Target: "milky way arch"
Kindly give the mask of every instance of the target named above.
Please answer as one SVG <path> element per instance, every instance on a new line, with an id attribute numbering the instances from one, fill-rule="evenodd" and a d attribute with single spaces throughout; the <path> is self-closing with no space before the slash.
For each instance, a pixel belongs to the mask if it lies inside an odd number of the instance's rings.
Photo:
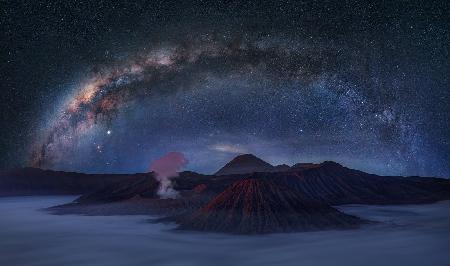
<path id="1" fill-rule="evenodd" d="M 58 113 L 53 115 L 43 134 L 38 137 L 32 146 L 30 164 L 37 167 L 50 167 L 62 160 L 67 160 L 67 154 L 87 135 L 91 134 L 97 127 L 107 124 L 116 117 L 124 106 L 139 105 L 140 99 L 151 98 L 155 94 L 173 93 L 178 90 L 194 90 L 198 80 L 212 73 L 217 77 L 231 73 L 243 74 L 257 72 L 266 79 L 276 83 L 294 83 L 302 87 L 307 87 L 313 83 L 319 84 L 324 77 L 336 81 L 332 87 L 336 94 L 343 95 L 345 101 L 353 102 L 347 106 L 349 112 L 355 112 L 355 102 L 364 103 L 366 107 L 357 107 L 368 113 L 373 113 L 378 123 L 383 123 L 385 128 L 393 126 L 398 119 L 390 107 L 375 105 L 357 89 L 351 89 L 347 86 L 341 86 L 341 76 L 356 65 L 360 66 L 358 54 L 346 53 L 345 57 L 341 55 L 344 48 L 329 44 L 312 44 L 275 39 L 247 40 L 240 39 L 224 40 L 189 41 L 179 44 L 165 44 L 151 50 L 103 67 L 91 75 L 62 105 Z M 356 70 L 357 80 L 366 78 L 367 73 L 363 68 Z M 389 137 L 394 138 L 397 132 Z"/>

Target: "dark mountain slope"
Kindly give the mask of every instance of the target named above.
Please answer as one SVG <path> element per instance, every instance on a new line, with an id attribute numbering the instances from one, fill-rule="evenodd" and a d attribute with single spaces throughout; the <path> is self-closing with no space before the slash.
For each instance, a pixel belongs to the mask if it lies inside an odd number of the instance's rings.
<path id="1" fill-rule="evenodd" d="M 127 175 L 99 175 L 72 173 L 26 168 L 0 173 L 0 195 L 84 194 L 72 203 L 49 208 L 51 212 L 59 214 L 75 213 L 93 215 L 158 214 L 166 216 L 159 221 L 173 221 L 179 224 L 179 229 L 249 234 L 352 228 L 367 222 L 356 217 L 339 212 L 331 206 L 345 204 L 410 204 L 429 203 L 450 198 L 450 180 L 438 178 L 379 176 L 347 168 L 333 162 L 287 168 L 283 166 L 283 171 L 278 171 L 271 167 L 265 172 L 258 171 L 268 165 L 250 156 L 250 160 L 243 158 L 244 163 L 250 161 L 253 166 L 258 165 L 251 174 L 204 175 L 193 172 L 183 172 L 173 180 L 173 187 L 180 193 L 177 199 L 160 199 L 155 195 L 159 184 L 150 173 Z M 237 165 L 243 165 L 240 158 Z"/>
<path id="2" fill-rule="evenodd" d="M 236 157 L 229 162 L 223 167 L 214 174 L 217 175 L 223 175 L 242 174 L 256 172 L 269 172 L 274 170 L 274 166 L 251 154 L 244 154 Z"/>
<path id="3" fill-rule="evenodd" d="M 322 201 L 332 205 L 349 204 L 403 204 L 424 203 L 447 199 L 450 197 L 450 187 L 449 182 L 445 179 L 408 177 L 380 176 L 366 173 L 344 167 L 334 162 L 325 162 L 316 167 L 308 168 L 300 171 L 296 171 L 281 173 L 262 173 L 261 176 L 268 176 L 282 180 L 290 187 L 295 190 L 312 199 Z"/>
<path id="4" fill-rule="evenodd" d="M 203 207 L 191 214 L 179 216 L 173 219 L 179 224 L 179 229 L 206 231 L 213 231 L 244 234 L 253 234 L 283 232 L 304 231 L 330 229 L 338 229 L 353 228 L 365 222 L 356 217 L 342 213 L 327 205 L 304 197 L 299 193 L 286 187 L 282 182 L 269 178 L 251 178 L 235 182 Z"/>
<path id="5" fill-rule="evenodd" d="M 113 183 L 117 182 L 141 177 L 147 174 L 86 174 L 73 172 L 69 172 L 46 170 L 35 168 L 19 168 L 0 172 L 0 196 L 36 195 L 79 194 L 87 193 L 101 189 Z"/>
<path id="6" fill-rule="evenodd" d="M 150 172 L 148 175 L 137 178 L 132 178 L 117 182 L 109 185 L 102 189 L 96 191 L 92 193 L 85 194 L 78 198 L 75 202 L 82 203 L 89 203 L 112 202 L 126 200 L 132 198 L 136 196 L 140 196 L 152 198 L 156 197 L 156 192 L 158 188 L 159 184 L 153 177 L 153 176 Z"/>

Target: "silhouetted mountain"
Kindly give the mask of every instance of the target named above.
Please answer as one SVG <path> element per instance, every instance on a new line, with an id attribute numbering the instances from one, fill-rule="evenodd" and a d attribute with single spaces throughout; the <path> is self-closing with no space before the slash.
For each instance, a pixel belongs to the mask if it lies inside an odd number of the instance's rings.
<path id="1" fill-rule="evenodd" d="M 440 178 L 379 176 L 348 168 L 334 162 L 324 162 L 320 164 L 311 164 L 288 168 L 284 166 L 276 168 L 252 155 L 243 155 L 237 157 L 224 167 L 222 173 L 227 172 L 231 174 L 219 175 L 204 175 L 193 172 L 183 172 L 173 180 L 173 186 L 180 194 L 180 198 L 168 200 L 158 198 L 155 192 L 159 184 L 150 173 L 127 175 L 98 175 L 62 172 L 29 168 L 19 169 L 0 173 L 0 195 L 84 194 L 71 204 L 50 208 L 56 213 L 77 213 L 93 215 L 138 214 L 161 214 L 167 216 L 161 220 L 175 221 L 180 225 L 180 229 L 215 231 L 238 233 L 259 233 L 313 230 L 336 228 L 349 228 L 365 222 L 354 217 L 342 213 L 330 206 L 345 204 L 410 204 L 429 203 L 450 198 L 450 180 Z M 251 172 L 242 174 L 241 171 Z"/>
<path id="2" fill-rule="evenodd" d="M 407 204 L 432 202 L 449 198 L 450 194 L 450 185 L 447 179 L 439 179 L 408 177 L 382 176 L 371 174 L 360 171 L 347 168 L 337 163 L 328 161 L 314 167 L 308 168 L 302 170 L 282 173 L 267 173 L 261 175 L 284 180 L 288 186 L 300 192 L 311 199 L 322 201 L 332 205 L 349 204 Z"/>
<path id="3" fill-rule="evenodd" d="M 112 182 L 102 188 L 83 195 L 73 202 L 84 204 L 92 204 L 113 202 L 127 200 L 135 197 L 148 198 L 158 198 L 157 193 L 156 194 L 159 185 L 158 181 L 153 177 L 153 173 L 149 173 L 145 174 L 137 174 L 116 182 Z M 221 190 L 213 185 L 209 186 L 205 184 L 211 183 L 214 176 L 209 176 L 200 174 L 193 172 L 187 171 L 180 173 L 179 177 L 174 179 L 173 183 L 177 190 L 183 194 L 181 195 L 188 195 L 190 192 L 199 194 L 204 192 L 207 188 L 214 191 Z"/>
<path id="4" fill-rule="evenodd" d="M 136 179 L 148 175 L 144 173 L 142 174 L 87 174 L 72 172 L 57 171 L 26 167 L 0 172 L 0 196 L 32 195 L 81 194 L 92 192 L 106 187 L 116 182 Z"/>
<path id="5" fill-rule="evenodd" d="M 325 202 L 332 205 L 347 204 L 402 204 L 431 202 L 448 198 L 450 194 L 450 183 L 449 179 L 413 177 L 379 176 L 347 168 L 333 162 L 325 162 L 312 167 L 292 169 L 282 172 L 259 172 L 253 175 L 254 178 L 264 177 L 284 180 L 287 186 L 300 192 L 311 199 Z M 85 200 L 102 202 L 119 200 L 134 195 L 141 195 L 145 197 L 152 197 L 157 185 L 151 173 L 133 174 L 129 175 L 121 174 L 87 174 L 46 170 L 31 168 L 22 168 L 0 173 L 0 195 L 32 195 L 55 194 L 85 194 L 79 200 Z M 174 189 L 182 191 L 188 191 L 203 183 L 202 193 L 218 194 L 231 184 L 242 179 L 248 178 L 248 174 L 214 175 L 204 175 L 187 171 L 182 173 L 173 181 Z"/>
<path id="6" fill-rule="evenodd" d="M 291 168 L 293 170 L 302 170 L 312 168 L 318 167 L 321 164 L 307 163 L 296 163 L 298 164 L 294 164 Z"/>
<path id="7" fill-rule="evenodd" d="M 327 205 L 304 197 L 299 193 L 286 187 L 282 182 L 272 178 L 250 178 L 235 182 L 203 207 L 191 214 L 179 216 L 173 219 L 179 224 L 179 229 L 206 231 L 212 231 L 247 234 L 304 231 L 331 229 L 341 229 L 354 228 L 365 222 L 356 217 L 342 213 Z"/>
<path id="8" fill-rule="evenodd" d="M 88 203 L 111 202 L 125 200 L 138 196 L 146 197 L 151 198 L 157 197 L 156 193 L 158 188 L 159 184 L 153 177 L 154 176 L 150 173 L 146 176 L 141 176 L 138 178 L 132 178 L 127 180 L 123 180 L 109 185 L 101 189 L 94 192 L 83 195 L 74 201 L 80 203 Z"/>
<path id="9" fill-rule="evenodd" d="M 256 172 L 268 172 L 273 170 L 274 166 L 251 154 L 244 154 L 236 157 L 229 162 L 223 167 L 214 174 L 217 175 L 223 175 L 242 174 Z"/>
<path id="10" fill-rule="evenodd" d="M 290 166 L 285 164 L 280 164 L 282 165 L 276 165 L 271 172 L 280 172 L 287 171 L 291 170 L 291 167 Z"/>

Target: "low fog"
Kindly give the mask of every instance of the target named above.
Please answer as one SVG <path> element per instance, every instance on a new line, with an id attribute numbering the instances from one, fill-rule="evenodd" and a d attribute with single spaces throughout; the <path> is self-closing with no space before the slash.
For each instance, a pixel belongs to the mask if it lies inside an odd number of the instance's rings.
<path id="1" fill-rule="evenodd" d="M 303 265 L 363 265 L 367 266 L 392 265 L 427 265 L 440 266 L 449 265 L 448 252 L 450 245 L 450 201 L 427 205 L 403 206 L 350 206 L 340 207 L 341 210 L 373 220 L 383 221 L 384 223 L 350 231 L 333 231 L 255 236 L 243 236 L 182 232 L 170 231 L 175 226 L 148 223 L 149 216 L 123 216 L 93 217 L 69 215 L 59 216 L 47 214 L 42 208 L 71 201 L 74 197 L 19 197 L 0 199 L 0 265 L 157 265 Z"/>

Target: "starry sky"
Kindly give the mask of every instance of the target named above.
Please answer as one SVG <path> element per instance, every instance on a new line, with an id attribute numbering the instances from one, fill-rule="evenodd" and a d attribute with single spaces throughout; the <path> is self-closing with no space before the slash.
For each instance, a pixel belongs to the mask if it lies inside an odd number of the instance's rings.
<path id="1" fill-rule="evenodd" d="M 450 32 L 449 1 L 387 1 L 383 3 L 364 1 L 233 1 L 229 3 L 218 1 L 85 1 L 24 1 L 1 1 L 1 60 L 0 64 L 1 82 L 1 168 L 24 166 L 97 173 L 126 173 L 147 171 L 152 161 L 172 151 L 182 152 L 189 161 L 187 169 L 210 174 L 240 153 L 252 153 L 273 164 L 334 160 L 350 167 L 382 175 L 403 175 L 450 176 L 450 65 L 449 54 Z"/>

